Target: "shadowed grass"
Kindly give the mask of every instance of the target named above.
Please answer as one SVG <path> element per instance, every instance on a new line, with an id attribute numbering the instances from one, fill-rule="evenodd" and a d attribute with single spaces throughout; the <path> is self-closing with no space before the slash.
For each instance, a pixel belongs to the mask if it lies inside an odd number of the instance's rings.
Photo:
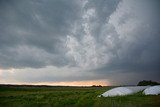
<path id="1" fill-rule="evenodd" d="M 0 106 L 3 107 L 67 107 L 116 107 L 159 107 L 160 105 L 160 95 L 156 96 L 146 96 L 141 93 L 137 93 L 133 95 L 124 96 L 112 97 L 96 97 L 100 94 L 113 87 L 26 87 L 24 86 L 20 87 L 4 86 L 0 86 Z"/>

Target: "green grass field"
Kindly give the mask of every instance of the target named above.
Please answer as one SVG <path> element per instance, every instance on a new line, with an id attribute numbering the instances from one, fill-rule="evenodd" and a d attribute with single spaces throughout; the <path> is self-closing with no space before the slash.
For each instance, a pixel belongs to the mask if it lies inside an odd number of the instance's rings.
<path id="1" fill-rule="evenodd" d="M 36 87 L 16 86 L 0 86 L 0 107 L 160 107 L 160 95 L 156 96 L 146 96 L 141 93 L 137 93 L 133 95 L 114 97 L 106 97 L 108 98 L 100 97 L 96 97 L 100 94 L 113 87 Z"/>

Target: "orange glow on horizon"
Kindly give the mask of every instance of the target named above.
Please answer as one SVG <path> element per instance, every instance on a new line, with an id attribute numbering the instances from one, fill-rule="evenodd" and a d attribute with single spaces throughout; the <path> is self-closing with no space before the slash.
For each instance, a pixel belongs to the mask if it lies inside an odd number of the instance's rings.
<path id="1" fill-rule="evenodd" d="M 98 85 L 107 86 L 111 84 L 106 80 L 86 80 L 84 81 L 77 81 L 63 82 L 46 82 L 36 83 L 36 85 L 45 85 L 43 84 L 47 85 L 51 85 L 56 86 L 54 85 L 67 86 L 87 86 Z"/>
<path id="2" fill-rule="evenodd" d="M 103 79 L 104 80 L 91 80 L 77 81 L 73 81 L 59 82 L 44 82 L 30 83 L 13 83 L 15 84 L 22 85 L 26 84 L 24 85 L 44 85 L 59 86 L 89 86 L 96 85 L 107 86 L 111 85 L 108 81 Z M 12 82 L 11 84 L 13 84 Z"/>

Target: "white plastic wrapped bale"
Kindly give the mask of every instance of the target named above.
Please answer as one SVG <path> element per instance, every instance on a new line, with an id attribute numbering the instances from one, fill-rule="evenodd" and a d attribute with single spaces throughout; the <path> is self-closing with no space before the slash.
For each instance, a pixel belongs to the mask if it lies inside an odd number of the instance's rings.
<path id="1" fill-rule="evenodd" d="M 116 96 L 120 96 L 125 95 L 132 94 L 132 90 L 129 89 L 125 87 L 117 87 L 119 88 L 114 88 L 110 90 L 105 92 L 105 93 L 102 94 L 103 97 Z"/>
<path id="2" fill-rule="evenodd" d="M 122 96 L 131 94 L 136 93 L 140 91 L 142 91 L 150 86 L 136 86 L 134 87 L 120 87 L 114 88 L 110 90 L 107 91 L 98 97 L 102 96 L 105 97 L 119 96 Z"/>
<path id="3" fill-rule="evenodd" d="M 127 87 L 127 88 L 132 90 L 133 92 L 134 93 L 135 93 L 145 90 L 145 89 L 151 87 L 149 86 L 134 86 L 132 87 Z"/>
<path id="4" fill-rule="evenodd" d="M 160 85 L 156 86 L 153 86 L 145 89 L 143 92 L 145 95 L 156 95 L 160 94 Z"/>

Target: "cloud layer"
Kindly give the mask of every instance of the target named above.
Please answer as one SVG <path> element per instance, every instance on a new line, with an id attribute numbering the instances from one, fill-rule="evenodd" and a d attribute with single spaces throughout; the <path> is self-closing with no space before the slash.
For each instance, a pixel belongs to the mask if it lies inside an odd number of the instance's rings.
<path id="1" fill-rule="evenodd" d="M 72 0 L 68 1 L 64 0 L 41 0 L 37 1 L 31 0 L 27 1 L 23 0 L 11 0 L 7 1 L 3 0 L 0 3 L 0 68 L 2 69 L 0 72 L 0 77 L 5 81 L 11 79 L 16 81 L 35 82 L 60 81 L 73 81 L 99 79 L 106 79 L 114 84 L 124 83 L 131 84 L 136 82 L 141 79 L 153 79 L 160 81 L 158 76 L 160 73 L 160 34 L 160 26 L 159 21 L 160 17 L 158 13 L 160 2 L 157 0 L 152 1 L 148 0 L 93 0 Z M 15 69 L 14 74 L 10 73 L 10 69 Z"/>
<path id="2" fill-rule="evenodd" d="M 1 50 L 0 53 L 0 68 L 22 68 L 29 67 L 36 68 L 43 67 L 48 65 L 63 66 L 67 64 L 67 60 L 64 55 L 67 50 L 65 46 L 65 42 L 66 36 L 72 28 L 72 24 L 80 15 L 80 6 L 76 1 L 72 1 L 68 2 L 64 0 L 50 1 L 52 0 L 44 1 L 43 0 L 37 1 L 32 0 L 28 1 L 22 0 L 23 1 L 16 0 L 12 0 L 6 1 L 1 0 L 0 12 L 1 16 L 0 20 L 1 22 L 0 28 L 1 26 L 0 45 Z"/>

